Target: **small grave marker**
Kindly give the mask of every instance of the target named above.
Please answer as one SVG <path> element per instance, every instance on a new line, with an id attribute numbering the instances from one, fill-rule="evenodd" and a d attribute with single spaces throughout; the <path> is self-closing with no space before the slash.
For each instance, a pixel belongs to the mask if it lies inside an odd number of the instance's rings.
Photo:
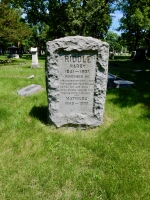
<path id="1" fill-rule="evenodd" d="M 116 84 L 116 88 L 129 88 L 134 86 L 134 83 L 130 81 L 124 80 L 117 80 L 113 82 Z"/>
<path id="2" fill-rule="evenodd" d="M 21 89 L 17 91 L 18 94 L 22 96 L 27 96 L 33 94 L 39 90 L 43 88 L 39 85 L 33 84 L 30 85 Z"/>
<path id="3" fill-rule="evenodd" d="M 113 82 L 116 80 L 122 80 L 122 79 L 114 75 L 110 74 L 108 74 L 108 77 L 107 88 L 116 88 L 116 84 Z"/>

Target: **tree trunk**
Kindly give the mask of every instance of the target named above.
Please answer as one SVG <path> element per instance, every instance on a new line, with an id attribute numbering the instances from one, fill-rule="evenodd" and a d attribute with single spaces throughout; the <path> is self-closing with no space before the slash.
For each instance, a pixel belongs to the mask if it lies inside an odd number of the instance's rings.
<path id="1" fill-rule="evenodd" d="M 148 49 L 147 56 L 150 57 L 150 31 L 149 29 L 148 34 L 146 38 L 147 46 L 148 48 L 147 51 Z"/>
<path id="2" fill-rule="evenodd" d="M 138 47 L 139 41 L 140 36 L 139 38 L 139 31 L 137 31 L 135 40 L 134 49 L 135 51 Z"/>

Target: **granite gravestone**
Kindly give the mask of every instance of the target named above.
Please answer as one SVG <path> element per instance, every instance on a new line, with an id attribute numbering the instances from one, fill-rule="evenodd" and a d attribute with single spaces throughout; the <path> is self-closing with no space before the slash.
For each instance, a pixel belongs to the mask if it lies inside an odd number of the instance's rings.
<path id="1" fill-rule="evenodd" d="M 92 127 L 100 125 L 103 122 L 104 106 L 106 94 L 107 82 L 108 68 L 109 46 L 108 44 L 97 39 L 90 37 L 74 36 L 62 38 L 47 42 L 46 47 L 47 47 L 46 66 L 46 81 L 48 101 L 48 116 L 49 120 L 53 122 L 57 127 L 68 124 L 69 125 L 89 126 Z"/>
<path id="2" fill-rule="evenodd" d="M 31 68 L 38 68 L 39 67 L 38 60 L 38 55 L 37 48 L 35 48 L 31 47 L 30 52 L 31 50 L 32 58 L 32 63 Z"/>

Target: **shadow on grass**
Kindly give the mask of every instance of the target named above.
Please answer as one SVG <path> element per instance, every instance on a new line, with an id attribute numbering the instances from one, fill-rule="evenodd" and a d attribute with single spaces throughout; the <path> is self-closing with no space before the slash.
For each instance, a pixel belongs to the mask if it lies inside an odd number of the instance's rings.
<path id="1" fill-rule="evenodd" d="M 150 106 L 150 62 L 149 60 L 143 61 L 135 61 L 123 60 L 119 60 L 110 61 L 109 64 L 109 73 L 113 74 L 121 78 L 134 82 L 135 86 L 134 88 L 118 89 L 109 89 L 107 90 L 107 94 L 111 94 L 115 95 L 110 101 L 114 103 L 114 104 L 118 104 L 121 107 L 129 106 L 133 106 L 139 103 L 145 104 L 144 105 L 145 109 L 149 108 Z M 138 69 L 143 70 L 138 72 L 133 71 L 135 70 Z"/>
<path id="2" fill-rule="evenodd" d="M 46 125 L 48 125 L 48 121 L 47 117 L 48 107 L 46 106 L 39 106 L 41 107 L 34 106 L 31 110 L 29 114 L 30 116 L 35 118 L 39 120 Z"/>
<path id="3" fill-rule="evenodd" d="M 150 105 L 150 86 L 148 91 L 145 87 L 141 88 L 137 86 L 136 88 L 116 89 L 109 89 L 107 90 L 107 94 L 112 94 L 114 95 L 112 99 L 108 101 L 114 102 L 112 103 L 119 105 L 121 108 L 126 107 L 133 106 L 139 103 L 145 104 L 144 105 L 145 109 L 148 109 L 149 111 Z"/>
<path id="4" fill-rule="evenodd" d="M 146 103 L 146 99 L 143 98 L 143 95 L 135 89 L 127 88 L 129 89 L 125 88 L 127 89 L 109 89 L 107 90 L 107 94 L 112 94 L 114 95 L 111 100 L 108 101 L 115 103 L 113 104 L 115 104 L 120 106 L 121 108 L 129 106 L 133 106 L 139 103 Z"/>
<path id="5" fill-rule="evenodd" d="M 130 55 L 128 56 L 123 56 L 125 55 L 119 56 L 115 55 L 114 57 L 115 61 L 117 59 L 122 59 L 120 60 L 125 59 L 130 59 L 131 61 L 131 56 Z"/>
<path id="6" fill-rule="evenodd" d="M 136 89 L 128 88 L 129 89 L 125 88 L 127 89 L 116 89 L 110 90 L 112 89 L 107 90 L 107 94 L 113 94 L 113 95 L 110 100 L 109 98 L 107 101 L 113 103 L 115 105 L 116 105 L 121 108 L 131 108 L 139 104 L 143 111 L 141 113 L 139 120 L 142 119 L 146 120 L 150 120 L 150 92 L 149 90 L 149 94 L 144 92 L 142 92 Z"/>

